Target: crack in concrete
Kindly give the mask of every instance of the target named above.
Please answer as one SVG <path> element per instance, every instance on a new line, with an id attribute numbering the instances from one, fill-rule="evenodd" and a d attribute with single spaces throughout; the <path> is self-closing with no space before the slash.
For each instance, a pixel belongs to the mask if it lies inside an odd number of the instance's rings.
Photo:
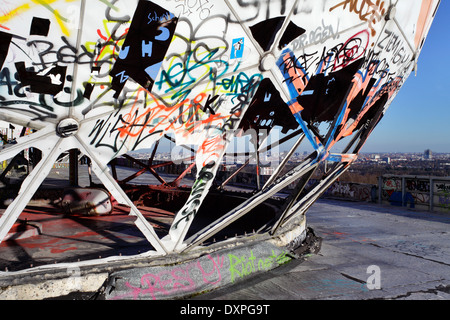
<path id="1" fill-rule="evenodd" d="M 428 258 L 426 258 L 421 256 L 406 252 L 395 250 L 389 247 L 380 246 L 380 245 L 373 243 L 369 243 L 370 245 L 383 249 L 387 249 L 392 251 L 393 252 L 402 254 L 418 258 L 432 262 L 447 266 L 450 266 L 450 264 L 440 261 Z"/>
<path id="2" fill-rule="evenodd" d="M 426 294 L 430 293 L 433 294 L 437 295 L 439 292 L 443 292 L 447 294 L 450 294 L 450 285 L 445 285 L 447 286 L 442 285 L 426 290 L 420 290 L 407 292 L 407 293 L 388 298 L 384 298 L 387 300 L 392 300 L 404 298 L 408 298 L 409 297 L 413 294 L 421 293 Z"/>
<path id="3" fill-rule="evenodd" d="M 340 274 L 346 278 L 347 278 L 356 282 L 363 284 L 367 284 L 367 282 L 363 280 L 353 277 L 344 273 L 340 272 Z"/>

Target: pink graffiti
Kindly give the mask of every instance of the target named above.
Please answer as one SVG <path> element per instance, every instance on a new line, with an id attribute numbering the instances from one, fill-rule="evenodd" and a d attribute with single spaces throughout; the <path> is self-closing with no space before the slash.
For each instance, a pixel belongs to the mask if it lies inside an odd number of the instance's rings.
<path id="1" fill-rule="evenodd" d="M 130 290 L 130 291 L 113 299 L 122 299 L 131 298 L 135 300 L 142 296 L 150 296 L 152 300 L 156 300 L 158 295 L 170 296 L 180 292 L 192 292 L 196 290 L 198 286 L 203 284 L 214 285 L 220 283 L 222 279 L 221 273 L 220 271 L 223 266 L 224 258 L 219 256 L 215 259 L 208 255 L 207 256 L 208 260 L 205 262 L 198 261 L 179 267 L 169 270 L 162 271 L 156 274 L 148 273 L 142 276 L 140 280 L 140 286 L 136 287 L 128 282 L 124 283 Z M 202 278 L 202 282 L 198 284 L 196 282 L 191 276 L 192 270 L 194 269 L 201 272 Z M 208 273 L 208 269 L 212 269 Z"/>
<path id="2" fill-rule="evenodd" d="M 205 271 L 200 261 L 197 262 L 197 266 L 198 268 L 202 273 L 204 283 L 210 284 L 213 285 L 217 284 L 221 282 L 222 278 L 220 271 L 220 270 L 223 266 L 224 261 L 224 257 L 223 256 L 221 257 L 217 256 L 217 261 L 213 259 L 208 255 L 208 257 L 213 264 L 211 272 L 205 272 Z M 216 282 L 212 280 L 217 279 Z"/>

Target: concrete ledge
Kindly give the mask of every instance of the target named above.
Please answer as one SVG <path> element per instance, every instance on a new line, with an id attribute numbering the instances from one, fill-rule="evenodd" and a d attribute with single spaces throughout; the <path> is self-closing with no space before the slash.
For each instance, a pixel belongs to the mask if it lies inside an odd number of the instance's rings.
<path id="1" fill-rule="evenodd" d="M 40 300 L 52 298 L 69 295 L 74 292 L 91 292 L 102 286 L 108 276 L 107 272 L 98 274 L 86 274 L 86 275 L 63 277 L 59 279 L 41 279 L 18 285 L 11 285 L 5 288 L 0 289 L 0 300 Z"/>
<path id="2" fill-rule="evenodd" d="M 0 272 L 0 300 L 30 300 L 57 299 L 69 295 L 74 299 L 83 299 L 87 296 L 97 299 L 117 300 L 150 299 L 154 300 L 179 299 L 194 296 L 243 281 L 256 274 L 268 271 L 299 257 L 295 252 L 298 248 L 310 246 L 309 240 L 312 229 L 306 228 L 305 216 L 303 216 L 273 236 L 269 236 L 267 233 L 232 239 L 206 247 L 200 247 L 188 253 L 170 255 L 163 257 L 146 254 L 130 257 L 116 257 L 66 264 L 57 264 L 33 268 L 17 272 Z"/>
<path id="3" fill-rule="evenodd" d="M 105 291 L 105 299 L 134 299 L 153 299 L 151 300 L 182 298 L 198 294 L 241 281 L 250 276 L 270 270 L 288 262 L 292 259 L 289 251 L 283 248 L 278 247 L 269 242 L 262 242 L 247 246 L 240 246 L 232 249 L 218 251 L 214 253 L 204 255 L 198 258 L 181 264 L 169 266 L 136 268 L 112 273 Z"/>

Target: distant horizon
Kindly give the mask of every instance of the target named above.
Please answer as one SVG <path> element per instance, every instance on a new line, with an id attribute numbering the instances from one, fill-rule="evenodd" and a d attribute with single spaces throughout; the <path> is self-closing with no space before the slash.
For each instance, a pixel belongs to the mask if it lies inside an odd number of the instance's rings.
<path id="1" fill-rule="evenodd" d="M 421 151 L 362 151 L 358 154 L 381 154 L 379 153 L 386 154 L 424 154 L 426 150 L 430 150 L 433 154 L 450 154 L 450 151 L 445 152 L 435 151 L 429 148 L 428 148 Z M 151 153 L 153 150 L 153 148 L 143 148 L 145 149 L 140 149 L 132 151 L 130 152 L 135 153 Z M 165 147 L 159 147 L 156 153 L 168 153 L 173 149 L 169 149 L 171 148 L 167 146 Z M 308 150 L 298 150 L 297 153 L 299 153 L 308 152 Z M 290 150 L 286 148 L 284 149 L 280 149 L 280 152 L 285 152 Z M 309 152 L 312 152 L 311 149 Z"/>

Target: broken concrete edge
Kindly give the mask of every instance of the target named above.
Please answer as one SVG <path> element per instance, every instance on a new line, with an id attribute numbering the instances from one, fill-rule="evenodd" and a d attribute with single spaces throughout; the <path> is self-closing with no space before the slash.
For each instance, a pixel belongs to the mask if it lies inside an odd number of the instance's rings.
<path id="1" fill-rule="evenodd" d="M 269 271 L 293 260 L 301 258 L 310 253 L 317 253 L 320 248 L 320 239 L 315 236 L 313 230 L 306 226 L 306 220 L 303 215 L 271 237 L 268 233 L 253 235 L 241 238 L 234 238 L 205 247 L 200 247 L 186 253 L 168 255 L 163 257 L 148 253 L 130 257 L 112 257 L 87 261 L 43 266 L 15 272 L 0 272 L 0 300 L 32 300 L 57 299 L 64 296 L 90 293 L 90 299 L 123 300 L 158 300 L 185 299 L 244 281 L 260 273 Z"/>

